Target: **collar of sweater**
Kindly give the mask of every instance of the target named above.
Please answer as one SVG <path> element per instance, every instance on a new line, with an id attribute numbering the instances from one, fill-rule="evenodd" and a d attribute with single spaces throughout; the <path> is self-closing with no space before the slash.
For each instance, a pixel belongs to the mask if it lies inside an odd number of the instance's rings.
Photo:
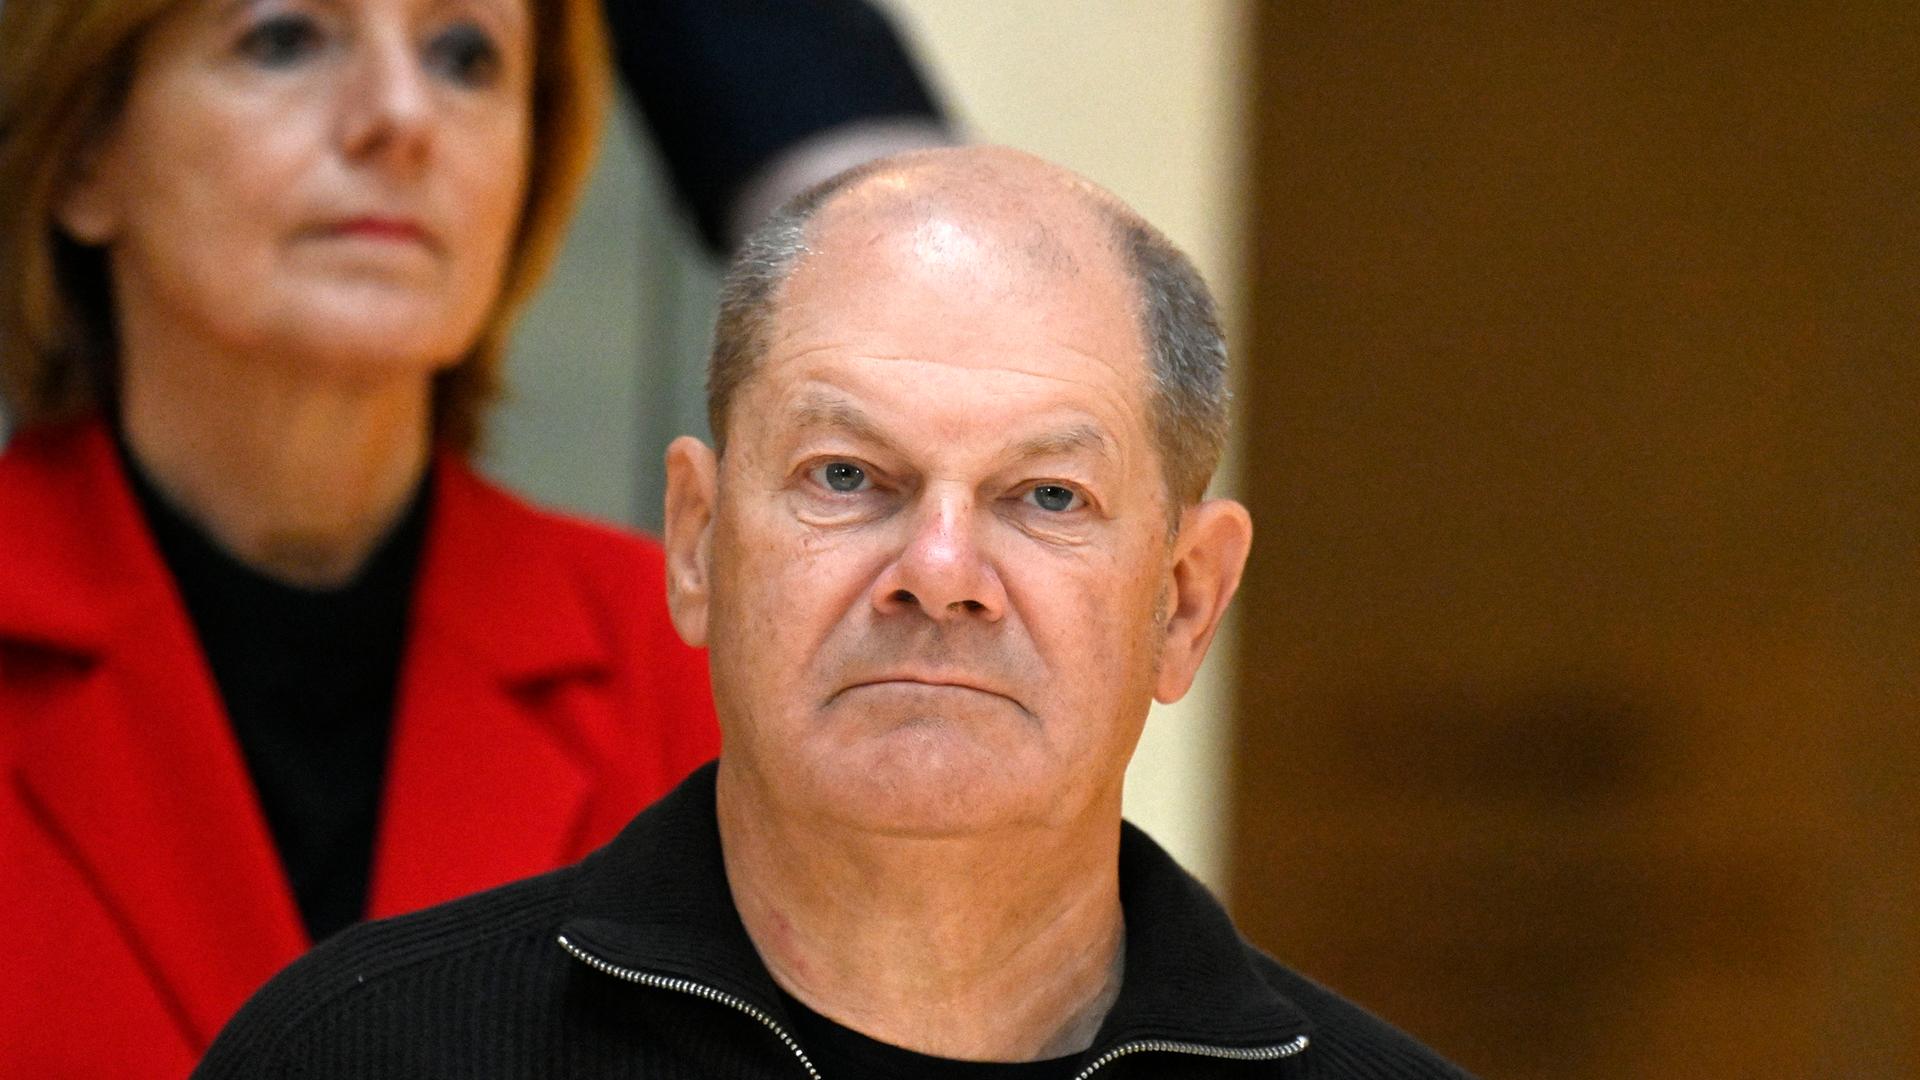
<path id="1" fill-rule="evenodd" d="M 783 1028 L 792 1027 L 780 995 L 738 917 L 726 880 L 715 811 L 715 764 L 709 763 L 627 826 L 617 838 L 580 865 L 571 917 L 560 930 L 563 941 L 600 962 L 661 984 L 680 980 L 720 992 L 760 1011 Z M 1121 991 L 1088 1052 L 1089 1060 L 1131 1043 L 1172 1042 L 1240 1054 L 1277 1051 L 1298 1042 L 1310 1027 L 1304 1013 L 1267 983 L 1255 966 L 1255 954 L 1211 895 L 1143 832 L 1127 824 L 1123 829 L 1119 863 L 1126 934 L 1125 976 Z"/>

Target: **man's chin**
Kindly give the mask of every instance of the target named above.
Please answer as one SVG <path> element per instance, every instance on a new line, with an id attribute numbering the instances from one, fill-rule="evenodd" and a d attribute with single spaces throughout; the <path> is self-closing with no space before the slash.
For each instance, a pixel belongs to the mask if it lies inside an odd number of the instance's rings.
<path id="1" fill-rule="evenodd" d="M 980 733 L 940 724 L 919 724 L 897 729 L 840 752 L 815 765 L 815 792 L 828 814 L 868 831 L 892 835 L 953 836 L 984 833 L 1046 819 L 1060 793 L 1058 779 L 1049 777 L 1036 747 L 1011 747 L 973 737 Z"/>

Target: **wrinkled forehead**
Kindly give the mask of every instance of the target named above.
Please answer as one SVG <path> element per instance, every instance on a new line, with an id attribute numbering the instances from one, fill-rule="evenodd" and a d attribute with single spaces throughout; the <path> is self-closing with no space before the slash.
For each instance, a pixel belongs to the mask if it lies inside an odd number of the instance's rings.
<path id="1" fill-rule="evenodd" d="M 1063 237 L 1059 229 L 1038 221 L 984 223 L 937 211 L 897 222 L 847 221 L 815 245 L 776 303 L 764 365 L 767 371 L 822 350 L 933 362 L 982 369 L 1010 368 L 1082 381 L 1095 377 L 1111 380 L 1129 399 L 1143 399 L 1146 388 L 1145 356 L 1134 291 L 1103 248 Z"/>
<path id="2" fill-rule="evenodd" d="M 919 206 L 904 214 L 889 206 L 886 213 L 843 216 L 809 241 L 807 257 L 789 278 L 774 306 L 763 357 L 743 391 L 762 421 L 745 425 L 761 448 L 777 454 L 799 427 L 865 410 L 860 424 L 833 424 L 900 448 L 913 445 L 950 464 L 994 455 L 997 446 L 1091 449 L 1131 472 L 1153 461 L 1147 371 L 1134 291 L 1103 237 L 1081 223 L 974 216 Z"/>
<path id="3" fill-rule="evenodd" d="M 1102 360 L 1128 383 L 1145 387 L 1146 355 L 1136 284 L 1123 265 L 1110 224 L 1079 201 L 1051 192 L 992 189 L 958 198 L 951 192 L 892 191 L 878 181 L 834 202 L 811 224 L 803 257 L 773 303 L 772 338 L 766 360 L 775 363 L 792 352 L 858 337 L 924 351 L 923 357 L 1017 361 L 1025 352 L 1063 351 Z"/>
<path id="4" fill-rule="evenodd" d="M 1010 279 L 1023 278 L 1030 282 L 1066 279 L 1083 285 L 1122 284 L 1126 276 L 1111 215 L 1069 174 L 1048 174 L 1014 183 L 994 171 L 979 173 L 963 170 L 929 177 L 911 174 L 877 176 L 836 197 L 809 223 L 808 251 L 820 256 L 890 244 L 932 266 L 998 268 Z"/>

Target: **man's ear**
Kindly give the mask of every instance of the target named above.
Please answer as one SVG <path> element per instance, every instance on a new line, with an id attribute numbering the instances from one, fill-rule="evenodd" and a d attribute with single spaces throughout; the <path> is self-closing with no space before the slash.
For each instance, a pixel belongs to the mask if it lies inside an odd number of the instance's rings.
<path id="1" fill-rule="evenodd" d="M 711 537 L 716 511 L 718 462 L 714 451 L 695 437 L 683 436 L 674 440 L 667 449 L 664 539 L 669 610 L 677 632 L 687 644 L 703 648 L 707 643 L 711 572 Z"/>
<path id="2" fill-rule="evenodd" d="M 1169 704 L 1184 696 L 1192 682 L 1242 576 L 1252 537 L 1251 518 L 1244 506 L 1230 499 L 1207 500 L 1184 511 L 1180 531 L 1175 541 L 1170 592 L 1165 613 L 1161 658 L 1155 689 L 1156 700 Z"/>

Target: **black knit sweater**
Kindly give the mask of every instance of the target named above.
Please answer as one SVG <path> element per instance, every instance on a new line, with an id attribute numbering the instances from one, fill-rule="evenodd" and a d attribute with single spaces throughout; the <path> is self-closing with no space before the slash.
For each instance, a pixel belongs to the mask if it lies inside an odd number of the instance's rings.
<path id="1" fill-rule="evenodd" d="M 714 820 L 714 768 L 709 765 L 578 865 L 408 916 L 349 929 L 276 977 L 229 1023 L 197 1071 L 196 1077 L 609 1077 L 690 1080 L 737 1077 L 800 1080 L 820 1076 L 731 903 Z M 1127 925 L 1124 987 L 1076 1075 L 1100 1080 L 1149 1077 L 1327 1080 L 1461 1079 L 1466 1075 L 1399 1032 L 1245 944 L 1214 900 L 1146 836 L 1128 826 L 1120 852 L 1121 894 Z"/>

